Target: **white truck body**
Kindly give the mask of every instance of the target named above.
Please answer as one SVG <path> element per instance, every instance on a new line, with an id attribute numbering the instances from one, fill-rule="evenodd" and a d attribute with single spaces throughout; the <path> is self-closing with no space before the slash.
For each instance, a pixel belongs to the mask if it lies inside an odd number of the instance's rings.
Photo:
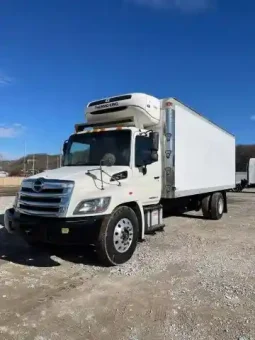
<path id="1" fill-rule="evenodd" d="M 53 242 L 60 240 L 68 241 L 69 234 L 73 240 L 79 226 L 82 234 L 86 227 L 90 228 L 86 237 L 87 242 L 93 233 L 92 243 L 99 244 L 98 248 L 104 263 L 111 264 L 121 264 L 131 257 L 136 245 L 138 238 L 143 239 L 145 234 L 163 227 L 162 208 L 166 201 L 168 207 L 180 207 L 192 210 L 199 210 L 201 206 L 205 217 L 219 219 L 227 209 L 226 191 L 235 187 L 235 138 L 231 135 L 174 98 L 159 99 L 145 94 L 135 93 L 99 100 L 88 104 L 85 111 L 86 123 L 76 125 L 75 132 L 64 145 L 64 164 L 62 168 L 43 172 L 24 180 L 12 210 L 6 213 L 6 228 L 11 232 L 21 228 L 26 237 L 44 237 L 42 241 Z"/>
<path id="2" fill-rule="evenodd" d="M 174 99 L 168 99 L 173 103 L 172 110 L 174 110 L 174 120 L 173 127 L 175 164 L 174 165 L 174 172 L 175 180 L 173 185 L 175 188 L 174 197 L 179 197 L 197 194 L 214 191 L 232 189 L 235 185 L 235 138 L 231 135 L 181 103 Z"/>

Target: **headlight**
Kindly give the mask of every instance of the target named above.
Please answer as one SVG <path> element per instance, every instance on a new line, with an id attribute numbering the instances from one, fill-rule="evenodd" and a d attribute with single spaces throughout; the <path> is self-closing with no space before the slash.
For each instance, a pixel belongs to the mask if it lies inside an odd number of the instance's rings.
<path id="1" fill-rule="evenodd" d="M 108 208 L 110 201 L 111 198 L 109 197 L 103 197 L 105 198 L 100 198 L 89 200 L 85 200 L 79 203 L 74 212 L 75 215 L 80 214 L 84 214 L 99 213 L 103 212 Z"/>

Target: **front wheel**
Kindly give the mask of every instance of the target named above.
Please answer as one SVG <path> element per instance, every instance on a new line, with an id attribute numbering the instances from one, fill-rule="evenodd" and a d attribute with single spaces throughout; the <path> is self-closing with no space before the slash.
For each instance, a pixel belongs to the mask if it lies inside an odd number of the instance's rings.
<path id="1" fill-rule="evenodd" d="M 135 213 L 130 207 L 123 206 L 116 209 L 112 214 L 109 219 L 104 221 L 101 227 L 97 244 L 97 252 L 99 259 L 101 263 L 107 266 L 113 266 L 125 263 L 131 258 L 136 248 L 138 240 L 139 231 L 139 227 L 138 220 Z"/>

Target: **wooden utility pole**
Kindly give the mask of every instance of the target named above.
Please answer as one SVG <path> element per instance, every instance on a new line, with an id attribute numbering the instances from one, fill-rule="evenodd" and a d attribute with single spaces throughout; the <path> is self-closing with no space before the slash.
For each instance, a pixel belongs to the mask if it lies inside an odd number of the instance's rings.
<path id="1" fill-rule="evenodd" d="M 35 172 L 35 155 L 33 155 L 32 166 L 32 173 L 34 176 Z"/>
<path id="2" fill-rule="evenodd" d="M 26 176 L 26 142 L 24 142 L 24 150 L 23 165 L 23 174 L 25 178 Z"/>

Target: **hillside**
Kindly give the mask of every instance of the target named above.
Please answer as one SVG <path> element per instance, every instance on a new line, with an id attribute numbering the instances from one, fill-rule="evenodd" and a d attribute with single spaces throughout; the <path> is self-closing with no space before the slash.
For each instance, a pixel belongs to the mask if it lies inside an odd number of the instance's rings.
<path id="1" fill-rule="evenodd" d="M 236 171 L 246 171 L 247 169 L 247 165 L 250 158 L 255 158 L 255 145 L 237 145 L 236 150 Z"/>
<path id="2" fill-rule="evenodd" d="M 60 155 L 34 154 L 36 155 L 27 155 L 25 164 L 26 174 L 27 175 L 31 175 L 33 171 L 33 162 L 34 164 L 35 173 L 36 173 L 40 172 L 48 168 L 49 169 L 54 169 L 60 166 Z M 9 172 L 11 176 L 23 175 L 24 169 L 24 157 L 21 158 L 13 161 L 2 161 L 0 165 L 1 169 L 5 171 Z M 33 160 L 34 157 L 34 162 Z"/>
<path id="3" fill-rule="evenodd" d="M 237 145 L 236 150 L 236 171 L 246 171 L 246 169 L 249 158 L 255 158 L 255 145 Z M 41 172 L 47 168 L 52 169 L 59 167 L 60 163 L 60 155 L 54 155 L 40 154 L 36 154 L 34 157 L 35 161 L 34 162 L 35 173 Z M 20 159 L 12 161 L 1 161 L 0 166 L 3 170 L 9 172 L 12 176 L 19 175 L 23 175 L 24 163 L 24 158 L 20 158 Z M 33 166 L 33 159 L 33 155 L 27 155 L 26 160 L 26 175 L 31 175 Z M 47 164 L 47 157 L 48 159 L 48 167 Z"/>

